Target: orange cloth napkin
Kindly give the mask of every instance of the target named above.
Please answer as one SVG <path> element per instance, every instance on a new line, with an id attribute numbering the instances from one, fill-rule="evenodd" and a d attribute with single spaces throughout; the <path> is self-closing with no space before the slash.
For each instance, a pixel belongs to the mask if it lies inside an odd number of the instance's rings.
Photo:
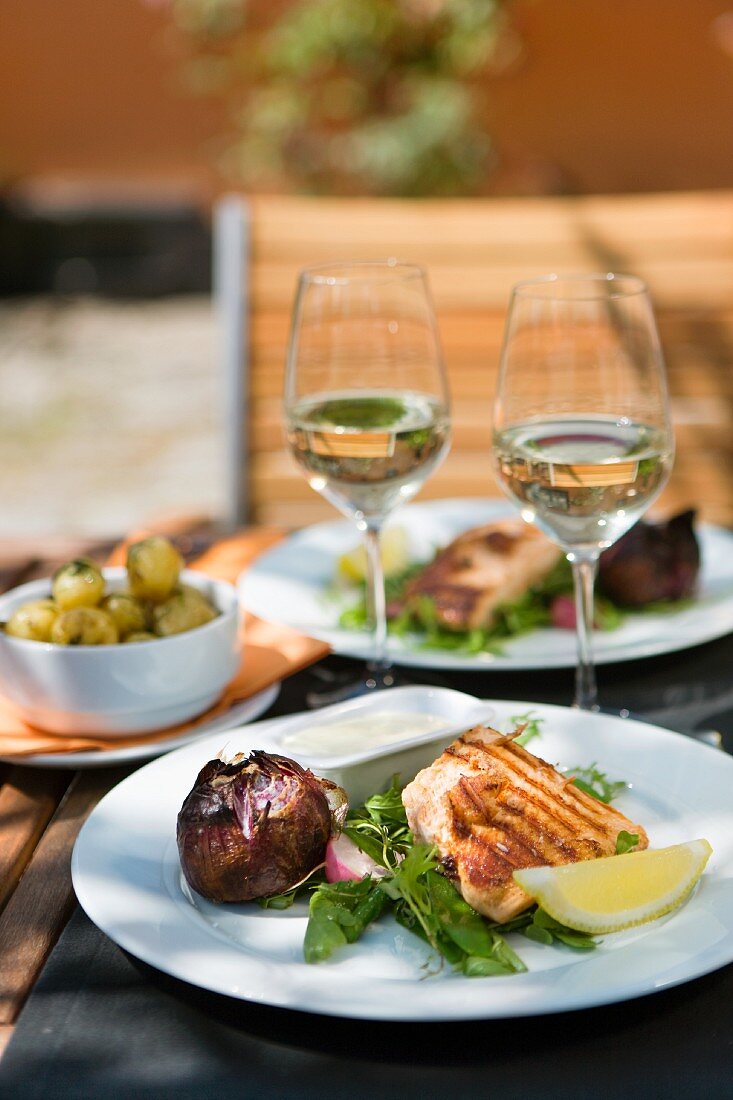
<path id="1" fill-rule="evenodd" d="M 41 753 L 68 753 L 93 750 L 101 752 L 173 738 L 224 713 L 231 707 L 325 656 L 330 650 L 326 644 L 304 636 L 289 628 L 265 622 L 249 614 L 244 614 L 244 645 L 242 661 L 238 672 L 216 704 L 195 720 L 152 733 L 110 738 L 93 735 L 62 735 L 45 732 L 27 724 L 14 705 L 0 696 L 0 756 L 20 756 Z M 273 528 L 258 528 L 220 541 L 189 566 L 216 578 L 232 582 L 258 555 L 282 537 L 282 532 Z M 110 564 L 124 564 L 125 542 L 115 550 L 109 560 Z"/>

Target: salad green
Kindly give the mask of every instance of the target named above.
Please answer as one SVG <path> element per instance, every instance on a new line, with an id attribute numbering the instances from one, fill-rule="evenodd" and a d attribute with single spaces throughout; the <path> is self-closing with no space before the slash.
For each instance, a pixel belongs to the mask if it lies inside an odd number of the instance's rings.
<path id="1" fill-rule="evenodd" d="M 581 951 L 593 950 L 597 942 L 591 937 L 564 926 L 535 905 L 508 923 L 499 924 L 479 915 L 463 898 L 442 871 L 436 848 L 412 841 L 401 796 L 402 786 L 396 776 L 387 790 L 374 795 L 347 817 L 343 832 L 387 873 L 381 878 L 367 877 L 357 882 L 319 883 L 312 894 L 304 949 L 307 962 L 316 962 L 329 958 L 338 947 L 355 941 L 382 912 L 390 910 L 399 923 L 431 945 L 439 960 L 470 977 L 505 975 L 526 971 L 526 966 L 504 937 L 516 931 L 536 942 L 548 945 L 556 942 Z M 630 845 L 632 835 L 619 836 L 618 845 Z M 538 721 L 530 718 L 532 736 L 538 736 Z M 626 784 L 607 784 L 617 790 Z"/>
<path id="2" fill-rule="evenodd" d="M 516 600 L 498 607 L 491 627 L 460 631 L 448 629 L 440 622 L 433 602 L 426 594 L 411 598 L 400 612 L 389 618 L 388 629 L 393 636 L 403 637 L 409 635 L 418 638 L 420 648 L 446 650 L 470 655 L 484 652 L 501 655 L 503 644 L 509 639 L 554 624 L 553 604 L 559 596 L 573 599 L 573 582 L 570 564 L 562 557 L 549 574 L 540 582 L 526 591 Z M 595 626 L 602 631 L 611 631 L 621 627 L 630 610 L 595 592 Z M 385 585 L 387 603 L 401 604 L 408 585 L 429 563 L 424 561 L 411 563 L 386 578 Z M 358 599 L 340 612 L 339 625 L 347 630 L 367 630 L 371 624 L 363 581 L 358 587 Z M 634 608 L 635 613 L 663 614 L 681 610 L 695 602 L 690 597 L 650 602 L 643 607 Z M 339 595 L 343 602 L 343 587 Z"/>
<path id="3" fill-rule="evenodd" d="M 465 631 L 448 630 L 440 624 L 433 601 L 425 595 L 420 595 L 389 621 L 388 628 L 391 634 L 401 637 L 410 634 L 421 635 L 421 648 L 449 650 L 469 654 L 484 652 L 501 653 L 503 643 L 509 638 L 552 624 L 552 603 L 556 596 L 573 594 L 572 568 L 564 557 L 541 582 L 529 589 L 514 602 L 498 607 L 493 626 Z M 400 601 L 410 581 L 424 569 L 426 562 L 414 563 L 387 578 L 385 584 L 387 603 Z M 345 629 L 360 630 L 369 628 L 369 614 L 363 584 L 357 601 L 340 613 L 339 625 Z M 605 597 L 595 596 L 595 618 L 597 626 L 604 630 L 616 629 L 624 620 L 626 612 Z"/>
<path id="4" fill-rule="evenodd" d="M 503 925 L 477 913 L 463 898 L 443 870 L 437 848 L 413 841 L 402 799 L 403 783 L 394 775 L 389 786 L 349 812 L 341 831 L 382 870 L 354 881 L 327 882 L 322 867 L 288 893 L 259 900 L 263 908 L 286 909 L 299 897 L 310 893 L 308 922 L 304 939 L 304 956 L 307 963 L 322 963 L 343 947 L 356 941 L 386 912 L 391 912 L 397 922 L 431 946 L 438 969 L 446 964 L 468 977 L 504 976 L 525 971 L 527 967 L 505 937 L 516 932 L 541 945 L 560 944 L 578 951 L 592 951 L 598 942 L 591 936 L 562 925 L 536 904 Z M 566 769 L 573 783 L 597 800 L 608 803 L 628 785 L 624 782 L 610 779 L 594 765 Z M 512 727 L 525 726 L 516 741 L 523 745 L 540 736 L 542 720 L 529 712 L 511 717 Z M 639 836 L 622 830 L 615 841 L 617 854 L 630 851 L 638 844 Z"/>
<path id="5" fill-rule="evenodd" d="M 431 945 L 442 967 L 445 963 L 469 977 L 507 975 L 524 971 L 527 967 L 505 938 L 508 933 L 518 933 L 543 946 L 558 943 L 576 950 L 589 951 L 597 945 L 593 937 L 564 926 L 536 905 L 502 926 L 483 917 L 470 907 L 443 872 L 436 848 L 413 842 L 401 796 L 402 785 L 396 775 L 387 790 L 374 795 L 348 815 L 343 829 L 350 840 L 384 870 L 383 877 L 366 877 L 357 882 L 317 883 L 311 898 L 304 950 L 307 962 L 317 962 L 329 958 L 340 946 L 355 942 L 371 922 L 389 910 L 400 924 Z M 612 781 L 595 766 L 571 769 L 575 785 L 605 803 L 627 786 L 623 781 Z M 523 743 L 541 735 L 540 721 L 530 713 L 512 719 L 515 724 L 524 724 Z M 638 842 L 638 836 L 622 830 L 617 839 L 617 852 L 631 851 Z"/>

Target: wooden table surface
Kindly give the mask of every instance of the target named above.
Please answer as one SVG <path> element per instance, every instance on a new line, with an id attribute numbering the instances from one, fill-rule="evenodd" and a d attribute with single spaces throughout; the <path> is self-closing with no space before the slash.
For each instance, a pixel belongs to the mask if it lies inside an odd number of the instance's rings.
<path id="1" fill-rule="evenodd" d="M 105 794 L 137 765 L 84 770 L 46 769 L 0 762 L 0 1056 L 6 1047 L 19 1014 L 75 906 L 69 861 L 75 840 L 88 814 Z M 83 554 L 104 562 L 114 543 L 56 539 L 44 544 L 42 556 L 37 544 L 14 543 L 0 558 L 0 592 L 31 580 L 48 576 L 63 562 Z M 157 527 L 174 537 L 185 557 L 191 557 L 211 540 L 211 532 L 199 521 L 188 516 Z"/>
<path id="2" fill-rule="evenodd" d="M 76 907 L 70 873 L 71 852 L 83 823 L 100 798 L 138 765 L 83 770 L 45 769 L 0 762 L 0 1053 L 5 1046 L 47 960 Z M 603 699 L 609 707 L 627 706 L 651 714 L 649 720 L 667 724 L 659 708 L 670 707 L 679 721 L 673 727 L 689 733 L 714 725 L 723 732 L 723 747 L 733 752 L 733 693 L 730 686 L 733 640 L 733 635 L 687 652 L 599 669 Z M 694 1039 L 696 1056 L 714 1059 L 705 1072 L 726 1073 L 732 1057 L 730 1043 L 708 1050 L 711 1041 L 721 1042 L 717 1020 L 726 1017 L 732 968 L 690 984 L 618 1012 L 614 1007 L 594 1010 L 584 1033 L 582 1019 L 569 1027 L 596 1050 L 606 1028 L 634 1013 L 641 1039 L 635 1052 L 621 1046 L 630 1066 L 640 1073 L 656 1043 L 654 1057 L 660 1067 L 669 1056 L 670 1034 L 677 1050 Z M 572 687 L 572 673 L 561 670 L 549 680 L 534 673 L 509 672 L 490 688 L 481 673 L 452 677 L 449 685 L 475 694 L 495 692 L 503 698 L 547 701 L 568 704 Z M 83 552 L 104 561 L 110 546 L 66 543 L 46 546 L 43 559 L 22 547 L 0 559 L 0 584 L 4 589 L 38 576 L 47 576 L 59 563 Z M 275 712 L 290 713 L 299 703 L 293 678 L 284 685 Z M 270 1057 L 274 1067 L 281 1057 L 281 1016 L 274 1025 L 266 1009 L 261 1018 L 272 1023 L 274 1044 Z M 298 1051 L 306 1024 L 314 1033 L 323 1031 L 320 1017 L 296 1021 Z M 190 1011 L 191 990 L 165 1009 L 172 1016 Z M 211 535 L 184 536 L 179 544 L 191 554 Z M 386 1042 L 377 1025 L 361 1023 L 358 1032 Z M 209 1023 L 208 1010 L 195 1019 L 194 1035 Z M 516 1021 L 508 1021 L 504 1042 L 514 1033 Z M 516 1066 L 524 1066 L 525 1053 L 515 1051 Z M 251 1019 L 242 1033 L 244 1043 L 253 1025 Z M 223 1039 L 217 1034 L 212 1049 L 220 1050 Z M 547 1025 L 553 1047 L 552 1018 Z M 155 997 L 145 1000 L 152 1013 Z M 36 1017 L 39 1044 L 44 1039 Z M 655 1022 L 660 1008 L 663 1013 L 659 1027 Z M 479 1043 L 479 1030 L 473 1029 L 474 1042 Z M 472 1069 L 463 1067 L 473 1085 Z M 663 1095 L 648 1090 L 643 1095 Z"/>

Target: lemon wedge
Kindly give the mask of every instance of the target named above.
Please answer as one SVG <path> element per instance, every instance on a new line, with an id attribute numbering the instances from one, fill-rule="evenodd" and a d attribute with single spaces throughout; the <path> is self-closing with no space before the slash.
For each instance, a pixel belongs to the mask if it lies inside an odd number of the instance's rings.
<path id="1" fill-rule="evenodd" d="M 699 839 L 661 849 L 640 851 L 553 867 L 545 866 L 514 871 L 514 880 L 552 917 L 571 928 L 591 934 L 614 932 L 644 923 L 662 916 L 681 904 L 700 878 L 713 849 L 706 839 Z"/>
<path id="2" fill-rule="evenodd" d="M 406 568 L 410 560 L 407 532 L 401 527 L 391 527 L 383 532 L 380 542 L 382 564 L 386 576 L 391 576 Z M 359 545 L 339 558 L 337 566 L 338 576 L 351 583 L 358 583 L 364 580 L 366 575 L 366 552 L 363 545 Z"/>

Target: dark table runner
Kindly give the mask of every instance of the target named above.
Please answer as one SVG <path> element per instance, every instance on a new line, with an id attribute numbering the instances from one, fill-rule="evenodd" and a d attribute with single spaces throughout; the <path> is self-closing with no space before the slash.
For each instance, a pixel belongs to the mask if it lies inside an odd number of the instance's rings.
<path id="1" fill-rule="evenodd" d="M 733 1098 L 733 966 L 662 993 L 612 1006 L 536 1018 L 431 1024 L 382 1023 L 334 1019 L 243 1002 L 204 992 L 161 974 L 125 955 L 77 910 L 54 951 L 25 1008 L 0 1066 L 0 1098 L 176 1097 L 181 1100 L 206 1096 L 332 1098 L 477 1096 L 572 1098 Z M 626 707 L 652 721 L 688 732 L 717 727 L 729 752 L 733 747 L 733 635 L 683 653 L 598 669 L 603 703 L 611 707 Z M 446 684 L 485 697 L 568 703 L 572 694 L 572 675 L 562 672 L 447 675 L 406 670 L 411 680 Z M 318 682 L 312 670 L 289 680 L 268 716 L 301 709 L 306 690 Z M 333 659 L 323 665 L 325 674 L 347 672 L 350 663 Z"/>

